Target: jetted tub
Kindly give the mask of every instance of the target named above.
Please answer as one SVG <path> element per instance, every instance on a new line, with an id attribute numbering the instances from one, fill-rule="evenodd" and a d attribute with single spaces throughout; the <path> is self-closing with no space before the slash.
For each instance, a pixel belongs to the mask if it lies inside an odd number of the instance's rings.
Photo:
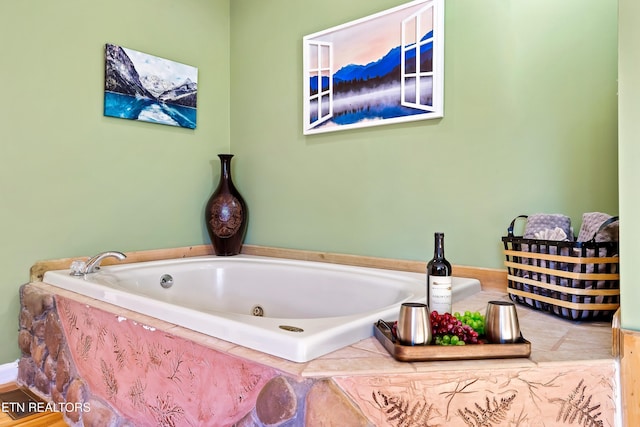
<path id="1" fill-rule="evenodd" d="M 373 335 L 373 324 L 379 319 L 392 320 L 397 319 L 400 303 L 408 301 L 425 302 L 425 274 L 245 255 L 230 257 L 208 256 L 105 266 L 95 273 L 84 276 L 71 276 L 69 270 L 47 271 L 44 276 L 44 282 L 231 342 L 296 362 L 305 362 Z M 479 280 L 453 277 L 453 299 L 457 301 L 480 290 Z"/>

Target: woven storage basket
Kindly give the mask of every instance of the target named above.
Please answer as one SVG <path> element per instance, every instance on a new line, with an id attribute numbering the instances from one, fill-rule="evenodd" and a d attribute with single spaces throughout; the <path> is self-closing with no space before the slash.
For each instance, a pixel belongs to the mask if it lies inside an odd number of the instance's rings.
<path id="1" fill-rule="evenodd" d="M 507 236 L 502 237 L 508 275 L 508 292 L 511 299 L 516 302 L 532 308 L 552 313 L 563 318 L 574 320 L 609 320 L 620 305 L 618 242 L 596 242 L 595 238 L 586 242 L 575 242 L 531 239 L 514 236 L 513 230 L 516 220 L 527 216 L 519 216 L 512 221 L 507 231 Z M 601 226 L 600 231 L 618 218 L 615 217 Z"/>

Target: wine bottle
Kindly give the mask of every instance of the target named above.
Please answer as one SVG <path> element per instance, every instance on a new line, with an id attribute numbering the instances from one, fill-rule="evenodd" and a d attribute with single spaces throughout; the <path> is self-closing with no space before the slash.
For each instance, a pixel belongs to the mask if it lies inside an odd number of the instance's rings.
<path id="1" fill-rule="evenodd" d="M 434 258 L 427 263 L 427 304 L 431 312 L 436 311 L 440 314 L 447 313 L 451 313 L 452 297 L 452 269 L 451 265 L 446 259 L 444 253 L 444 233 L 440 232 L 435 233 Z"/>

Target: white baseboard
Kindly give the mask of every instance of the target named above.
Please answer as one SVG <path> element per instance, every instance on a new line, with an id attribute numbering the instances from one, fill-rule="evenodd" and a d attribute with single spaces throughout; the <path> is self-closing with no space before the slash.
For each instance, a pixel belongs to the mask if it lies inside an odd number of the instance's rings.
<path id="1" fill-rule="evenodd" d="M 18 372 L 18 361 L 17 361 L 0 365 L 0 384 L 4 384 L 14 382 L 17 380 Z"/>

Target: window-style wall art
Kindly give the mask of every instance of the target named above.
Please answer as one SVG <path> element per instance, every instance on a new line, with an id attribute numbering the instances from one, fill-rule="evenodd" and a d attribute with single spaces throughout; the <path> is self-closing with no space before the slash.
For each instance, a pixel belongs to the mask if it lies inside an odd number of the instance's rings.
<path id="1" fill-rule="evenodd" d="M 308 35 L 303 38 L 303 134 L 309 134 L 416 120 L 439 118 L 443 116 L 444 0 L 415 0 L 403 5 L 323 31 Z"/>
<path id="2" fill-rule="evenodd" d="M 197 68 L 192 66 L 157 57 L 112 44 L 106 44 L 105 55 L 106 72 L 105 79 L 104 116 L 108 116 L 176 126 L 194 129 L 196 125 L 197 97 Z"/>

